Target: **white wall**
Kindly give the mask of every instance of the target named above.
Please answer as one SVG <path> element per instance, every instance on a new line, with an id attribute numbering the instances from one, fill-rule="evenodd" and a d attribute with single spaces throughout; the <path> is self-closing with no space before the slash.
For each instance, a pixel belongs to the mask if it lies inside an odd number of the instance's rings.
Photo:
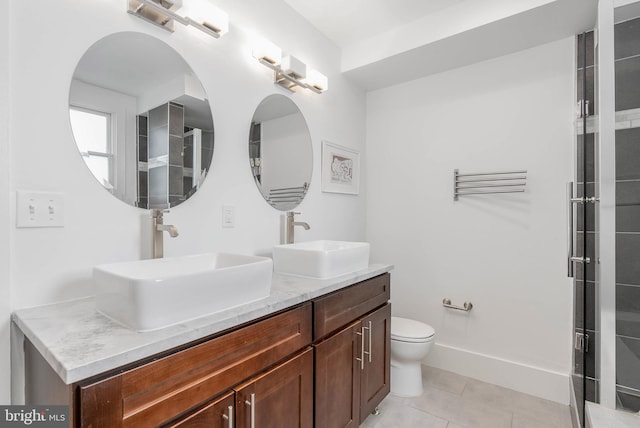
<path id="1" fill-rule="evenodd" d="M 485 62 L 367 93 L 367 238 L 372 244 L 372 259 L 394 264 L 392 298 L 394 315 L 414 318 L 431 324 L 436 330 L 436 345 L 425 363 L 567 404 L 571 355 L 571 282 L 566 278 L 565 183 L 571 179 L 574 100 L 573 37 Z M 526 193 L 469 197 L 453 202 L 453 172 L 457 167 L 461 173 L 528 169 Z M 467 314 L 442 308 L 442 300 L 449 297 L 455 305 L 471 300 L 475 308 Z"/>
<path id="2" fill-rule="evenodd" d="M 176 33 L 170 34 L 126 13 L 126 1 L 100 0 L 81 2 L 70 0 L 25 2 L 21 0 L 10 0 L 8 18 L 13 48 L 5 55 L 6 25 L 0 25 L 0 70 L 9 69 L 13 76 L 10 126 L 14 130 L 9 146 L 0 134 L 0 225 L 12 235 L 11 247 L 7 249 L 4 239 L 0 240 L 0 302 L 11 291 L 11 309 L 40 305 L 93 294 L 90 280 L 92 266 L 102 263 L 139 259 L 141 250 L 141 211 L 116 200 L 93 178 L 81 159 L 74 144 L 67 111 L 70 82 L 76 64 L 88 47 L 104 36 L 118 31 L 137 31 L 155 36 L 176 49 L 197 74 L 209 96 L 216 129 L 215 149 L 211 172 L 197 194 L 165 216 L 166 223 L 176 224 L 180 232 L 179 238 L 165 240 L 165 256 L 220 250 L 253 254 L 269 252 L 272 246 L 279 243 L 280 213 L 265 203 L 254 183 L 248 161 L 248 140 L 250 123 L 255 109 L 264 97 L 273 93 L 290 93 L 272 84 L 272 72 L 251 58 L 249 34 L 253 32 L 263 35 L 329 76 L 332 88 L 322 96 L 303 90 L 291 95 L 304 114 L 310 129 L 314 150 L 314 173 L 309 194 L 298 208 L 300 219 L 311 224 L 312 230 L 297 233 L 298 240 L 325 239 L 364 240 L 364 198 L 322 193 L 320 189 L 320 142 L 324 138 L 365 151 L 365 97 L 363 92 L 339 75 L 339 51 L 280 0 L 215 0 L 216 5 L 230 13 L 231 31 L 221 39 L 203 37 L 192 28 L 177 26 Z M 10 151 L 10 201 L 15 197 L 15 190 L 42 190 L 63 192 L 65 196 L 65 227 L 58 229 L 14 229 L 14 211 L 6 218 L 6 151 Z M 228 230 L 221 227 L 221 208 L 223 204 L 235 205 L 236 227 Z M 2 345 L 0 353 L 0 378 L 8 379 L 8 349 Z M 8 321 L 7 308 L 0 307 L 2 342 Z M 6 268 L 9 250 L 13 261 L 10 287 L 6 280 Z M 0 74 L 0 91 L 4 94 L 8 88 L 6 76 Z M 0 401 L 7 402 L 8 385 L 1 384 Z"/>
<path id="3" fill-rule="evenodd" d="M 6 5 L 5 13 L 0 15 L 0 238 L 0 351 L 0 377 L 7 380 L 0 383 L 0 403 L 10 403 L 10 397 L 10 359 L 9 346 L 10 324 L 9 320 L 11 307 L 10 302 L 10 251 L 11 227 L 9 221 L 10 191 L 10 166 L 9 157 L 10 153 L 9 134 L 10 95 L 9 68 L 9 45 L 10 23 L 9 17 L 10 5 Z"/>

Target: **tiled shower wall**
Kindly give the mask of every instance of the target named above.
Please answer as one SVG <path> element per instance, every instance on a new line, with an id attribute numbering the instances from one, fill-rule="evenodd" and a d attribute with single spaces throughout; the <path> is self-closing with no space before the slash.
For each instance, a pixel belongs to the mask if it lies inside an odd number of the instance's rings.
<path id="1" fill-rule="evenodd" d="M 147 166 L 148 160 L 148 120 L 147 116 L 137 115 L 137 141 L 138 189 L 137 206 L 143 208 L 148 208 L 148 172 L 146 168 L 140 168 L 141 163 Z"/>
<path id="2" fill-rule="evenodd" d="M 616 133 L 616 360 L 616 377 L 618 406 L 634 411 L 640 411 L 640 18 L 615 24 Z"/>

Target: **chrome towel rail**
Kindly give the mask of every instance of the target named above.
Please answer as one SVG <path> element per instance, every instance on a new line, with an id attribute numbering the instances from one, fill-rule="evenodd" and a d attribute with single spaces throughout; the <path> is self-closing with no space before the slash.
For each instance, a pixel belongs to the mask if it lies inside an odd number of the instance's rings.
<path id="1" fill-rule="evenodd" d="M 448 308 L 467 312 L 471 310 L 473 308 L 473 304 L 470 302 L 464 302 L 462 307 L 458 306 L 452 304 L 451 300 L 447 298 L 445 298 L 442 303 L 444 307 Z"/>
<path id="2" fill-rule="evenodd" d="M 524 187 L 526 184 L 526 178 L 527 170 L 496 172 L 465 174 L 460 174 L 458 169 L 454 169 L 454 201 L 457 201 L 459 196 L 504 193 L 517 193 L 524 192 Z"/>
<path id="3" fill-rule="evenodd" d="M 304 183 L 304 185 L 299 187 L 283 188 L 275 189 L 271 189 L 267 198 L 267 201 L 272 204 L 279 202 L 299 202 L 303 199 L 307 192 L 309 187 L 308 183 Z"/>

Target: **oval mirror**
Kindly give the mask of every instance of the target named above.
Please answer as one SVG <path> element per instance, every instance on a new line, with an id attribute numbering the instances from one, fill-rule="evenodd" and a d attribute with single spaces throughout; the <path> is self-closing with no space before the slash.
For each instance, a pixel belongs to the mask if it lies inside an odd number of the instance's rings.
<path id="1" fill-rule="evenodd" d="M 200 82 L 186 62 L 175 50 L 156 38 L 141 33 L 126 32 L 109 35 L 92 45 L 80 60 L 75 70 L 70 88 L 69 109 L 72 131 L 79 151 L 90 171 L 107 190 L 124 202 L 144 209 L 173 207 L 183 202 L 198 190 L 210 169 L 214 143 L 214 125 L 208 98 Z"/>
<path id="2" fill-rule="evenodd" d="M 313 158 L 311 137 L 305 120 L 300 110 L 290 98 L 279 94 L 274 94 L 267 97 L 259 104 L 252 118 L 249 140 L 249 153 L 251 169 L 257 186 L 265 200 L 276 209 L 283 211 L 291 210 L 300 204 L 308 190 L 312 173 Z"/>

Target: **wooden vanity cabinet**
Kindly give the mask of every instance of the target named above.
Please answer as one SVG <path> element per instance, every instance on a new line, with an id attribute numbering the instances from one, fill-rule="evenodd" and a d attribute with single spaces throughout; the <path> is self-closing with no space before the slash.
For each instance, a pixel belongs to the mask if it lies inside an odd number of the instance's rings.
<path id="1" fill-rule="evenodd" d="M 390 297 L 390 274 L 384 274 L 318 299 L 314 301 L 314 346 L 316 354 L 315 367 L 315 426 L 319 428 L 350 428 L 359 426 L 390 391 L 390 335 L 391 307 L 388 301 Z"/>
<path id="2" fill-rule="evenodd" d="M 320 297 L 285 311 L 207 339 L 156 355 L 143 361 L 68 385 L 64 384 L 36 349 L 25 340 L 26 378 L 25 392 L 28 404 L 39 402 L 56 403 L 55 398 L 65 396 L 63 404 L 72 403 L 70 427 L 75 428 L 143 428 L 152 427 L 175 428 L 357 428 L 390 391 L 390 274 L 383 274 Z"/>
<path id="3" fill-rule="evenodd" d="M 311 343 L 311 303 L 299 307 L 228 333 L 205 342 L 98 381 L 81 383 L 78 387 L 79 426 L 83 428 L 141 428 L 165 425 L 185 415 L 184 427 L 208 418 L 213 411 L 206 408 L 190 413 L 222 394 L 230 391 L 234 386 L 288 358 Z M 312 392 L 308 398 L 312 406 Z M 192 416 L 195 421 L 188 420 Z"/>

